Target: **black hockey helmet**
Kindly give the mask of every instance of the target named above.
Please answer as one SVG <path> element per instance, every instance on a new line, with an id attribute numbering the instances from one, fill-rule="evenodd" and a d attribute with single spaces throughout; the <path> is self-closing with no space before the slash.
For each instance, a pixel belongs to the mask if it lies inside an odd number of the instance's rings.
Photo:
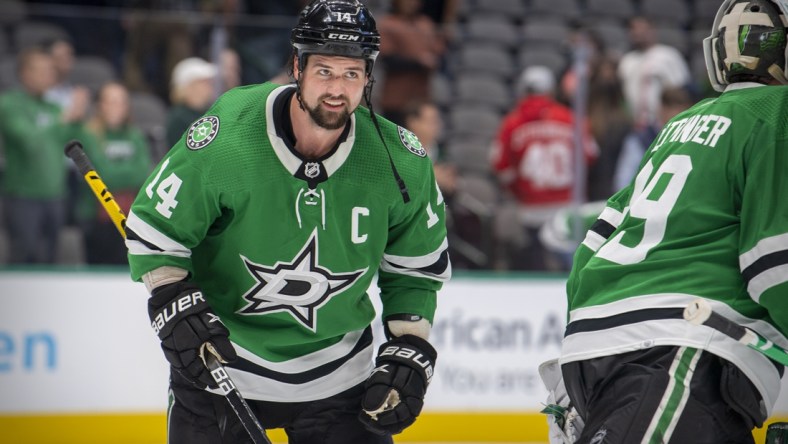
<path id="1" fill-rule="evenodd" d="M 377 30 L 375 21 L 367 8 L 359 0 L 314 0 L 302 10 L 297 23 L 291 33 L 291 42 L 295 50 L 300 68 L 304 66 L 306 56 L 310 54 L 319 54 L 340 56 L 365 59 L 367 75 L 371 73 L 375 61 L 378 55 L 380 46 L 380 35 Z"/>
<path id="2" fill-rule="evenodd" d="M 787 85 L 788 57 L 786 18 L 788 14 L 786 2 L 767 0 L 725 0 L 721 5 L 716 15 L 711 33 L 703 42 L 706 64 L 711 84 L 716 91 L 721 91 L 731 83 L 746 81 L 758 81 L 762 83 L 775 79 Z"/>

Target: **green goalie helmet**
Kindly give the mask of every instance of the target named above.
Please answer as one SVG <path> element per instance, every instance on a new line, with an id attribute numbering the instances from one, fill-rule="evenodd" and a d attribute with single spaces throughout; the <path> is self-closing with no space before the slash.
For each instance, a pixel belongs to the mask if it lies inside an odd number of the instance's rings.
<path id="1" fill-rule="evenodd" d="M 711 33 L 703 42 L 706 65 L 711 84 L 716 91 L 723 91 L 726 85 L 737 82 L 752 81 L 768 84 L 773 78 L 784 84 L 788 84 L 786 74 L 788 70 L 786 40 L 788 9 L 788 0 L 726 0 L 721 5 L 716 15 Z"/>

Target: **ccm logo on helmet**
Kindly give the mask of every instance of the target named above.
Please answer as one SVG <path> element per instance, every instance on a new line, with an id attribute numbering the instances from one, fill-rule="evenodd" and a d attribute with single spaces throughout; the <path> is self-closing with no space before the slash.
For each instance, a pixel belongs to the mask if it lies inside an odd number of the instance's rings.
<path id="1" fill-rule="evenodd" d="M 359 35 L 345 34 L 333 33 L 329 33 L 328 36 L 329 39 L 347 41 L 359 41 Z"/>

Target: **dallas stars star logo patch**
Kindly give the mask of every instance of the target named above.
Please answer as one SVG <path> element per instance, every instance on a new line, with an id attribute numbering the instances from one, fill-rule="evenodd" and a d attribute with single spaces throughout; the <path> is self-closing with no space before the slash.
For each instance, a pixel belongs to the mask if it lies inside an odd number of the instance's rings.
<path id="1" fill-rule="evenodd" d="M 249 272 L 257 283 L 242 296 L 249 303 L 237 313 L 248 315 L 258 315 L 279 312 L 287 312 L 305 327 L 315 332 L 317 327 L 317 310 L 331 299 L 351 286 L 366 272 L 368 268 L 348 273 L 335 273 L 328 269 L 319 265 L 318 255 L 317 230 L 314 230 L 305 245 L 291 262 L 278 262 L 271 267 L 255 263 L 241 256 Z"/>
<path id="2" fill-rule="evenodd" d="M 198 150 L 209 144 L 217 136 L 219 129 L 219 118 L 215 116 L 205 116 L 194 122 L 189 128 L 186 141 L 188 148 L 192 150 Z"/>
<path id="3" fill-rule="evenodd" d="M 425 157 L 427 154 L 425 149 L 415 134 L 399 125 L 398 130 L 401 141 L 406 148 L 412 153 L 420 157 Z"/>

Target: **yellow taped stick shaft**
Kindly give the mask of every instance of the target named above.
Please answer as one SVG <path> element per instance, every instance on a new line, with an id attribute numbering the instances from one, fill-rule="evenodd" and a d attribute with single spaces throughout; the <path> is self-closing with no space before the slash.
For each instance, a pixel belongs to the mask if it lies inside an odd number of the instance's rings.
<path id="1" fill-rule="evenodd" d="M 80 141 L 75 139 L 68 142 L 64 148 L 64 152 L 67 157 L 71 158 L 78 170 L 92 190 L 94 194 L 110 217 L 120 234 L 125 238 L 125 224 L 126 216 L 96 171 L 86 154 Z"/>
<path id="2" fill-rule="evenodd" d="M 126 216 L 98 174 L 93 169 L 84 174 L 84 178 L 107 213 L 120 233 L 125 238 L 125 226 Z"/>

